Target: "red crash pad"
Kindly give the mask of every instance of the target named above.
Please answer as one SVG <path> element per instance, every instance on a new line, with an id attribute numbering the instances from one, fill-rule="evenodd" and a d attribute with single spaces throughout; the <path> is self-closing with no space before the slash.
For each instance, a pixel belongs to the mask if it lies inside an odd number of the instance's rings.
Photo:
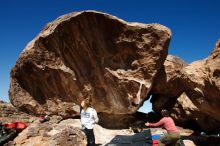
<path id="1" fill-rule="evenodd" d="M 24 123 L 22 122 L 16 122 L 12 123 L 4 124 L 4 127 L 10 129 L 14 128 L 15 129 L 24 129 L 28 126 Z"/>

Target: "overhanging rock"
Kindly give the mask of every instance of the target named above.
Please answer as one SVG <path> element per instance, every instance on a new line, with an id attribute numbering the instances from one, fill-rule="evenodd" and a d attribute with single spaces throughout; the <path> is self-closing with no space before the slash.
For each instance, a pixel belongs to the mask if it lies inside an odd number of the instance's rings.
<path id="1" fill-rule="evenodd" d="M 91 96 L 93 100 L 93 104 L 97 111 L 112 114 L 123 114 L 134 113 L 139 107 L 148 94 L 152 86 L 156 74 L 163 64 L 167 55 L 169 42 L 171 37 L 171 33 L 169 29 L 159 24 L 152 24 L 130 23 L 124 21 L 108 14 L 94 11 L 85 11 L 68 14 L 60 17 L 48 24 L 37 37 L 28 44 L 21 54 L 11 72 L 11 81 L 9 93 L 12 104 L 18 108 L 29 113 L 36 114 L 40 114 L 44 113 L 65 115 L 79 112 L 79 103 L 86 97 Z"/>

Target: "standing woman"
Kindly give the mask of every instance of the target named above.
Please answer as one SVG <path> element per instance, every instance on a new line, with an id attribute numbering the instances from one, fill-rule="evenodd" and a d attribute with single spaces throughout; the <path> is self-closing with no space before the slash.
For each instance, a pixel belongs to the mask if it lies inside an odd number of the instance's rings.
<path id="1" fill-rule="evenodd" d="M 98 119 L 99 121 L 96 110 L 93 108 L 92 108 L 91 104 L 91 100 L 90 98 L 86 98 L 86 99 L 82 101 L 81 106 L 82 108 L 80 116 L 81 114 L 81 122 L 82 128 L 86 135 L 87 139 L 88 146 L 95 146 L 95 138 L 93 130 L 95 124 L 98 123 Z"/>

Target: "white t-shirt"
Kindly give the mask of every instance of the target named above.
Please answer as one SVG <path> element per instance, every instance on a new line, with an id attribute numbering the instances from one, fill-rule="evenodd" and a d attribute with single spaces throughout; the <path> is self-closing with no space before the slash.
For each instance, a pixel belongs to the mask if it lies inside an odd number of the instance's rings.
<path id="1" fill-rule="evenodd" d="M 98 123 L 98 119 L 99 121 L 96 110 L 90 107 L 89 106 L 85 112 L 82 108 L 81 115 L 80 113 L 81 117 L 81 122 L 83 130 L 85 128 L 89 129 L 93 129 L 95 124 Z"/>

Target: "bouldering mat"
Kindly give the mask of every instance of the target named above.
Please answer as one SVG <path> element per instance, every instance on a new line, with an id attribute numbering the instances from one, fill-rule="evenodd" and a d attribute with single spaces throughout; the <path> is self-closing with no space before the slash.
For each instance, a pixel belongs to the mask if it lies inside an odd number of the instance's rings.
<path id="1" fill-rule="evenodd" d="M 143 132 L 137 133 L 134 135 L 129 136 L 125 135 L 118 135 L 113 138 L 109 144 L 106 145 L 109 146 L 152 146 L 152 140 L 151 131 L 149 130 L 144 130 Z"/>

